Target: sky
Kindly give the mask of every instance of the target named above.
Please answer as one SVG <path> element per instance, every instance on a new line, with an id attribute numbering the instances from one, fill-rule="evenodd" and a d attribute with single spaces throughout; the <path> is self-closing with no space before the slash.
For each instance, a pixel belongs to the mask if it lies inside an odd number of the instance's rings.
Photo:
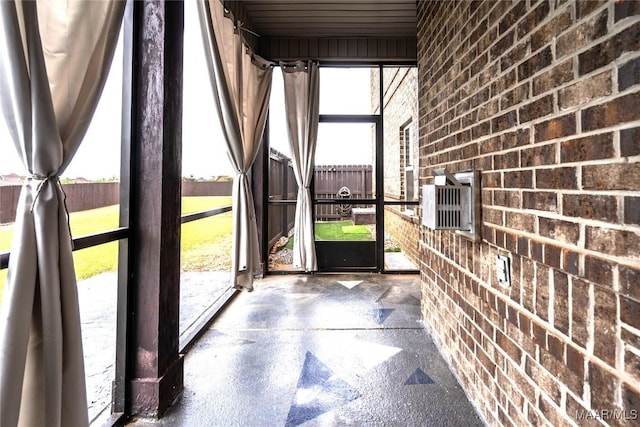
<path id="1" fill-rule="evenodd" d="M 199 178 L 233 174 L 226 152 L 215 109 L 198 21 L 196 2 L 185 2 L 184 96 L 183 117 L 183 176 Z M 122 44 L 120 39 L 114 58 L 111 70 L 90 127 L 79 149 L 62 177 L 96 179 L 118 177 L 120 168 L 120 147 L 122 75 Z M 370 114 L 370 69 L 341 69 L 321 68 L 320 77 L 321 94 L 320 103 L 320 114 Z M 370 125 L 320 124 L 316 157 L 316 164 L 371 164 L 371 140 Z M 284 107 L 284 90 L 280 71 L 276 68 L 274 72 L 270 117 L 270 134 L 271 146 L 285 154 L 289 153 Z M 0 118 L 0 175 L 11 173 L 25 174 L 2 118 Z"/>

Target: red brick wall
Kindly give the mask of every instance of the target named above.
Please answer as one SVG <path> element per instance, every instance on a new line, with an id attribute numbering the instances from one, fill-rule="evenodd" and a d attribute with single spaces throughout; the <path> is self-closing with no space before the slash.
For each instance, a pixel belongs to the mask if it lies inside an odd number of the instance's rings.
<path id="1" fill-rule="evenodd" d="M 384 226 L 385 232 L 390 234 L 398 244 L 402 251 L 415 265 L 419 265 L 419 228 L 418 230 L 419 219 L 417 216 L 399 210 L 399 206 L 386 206 L 384 212 Z"/>
<path id="2" fill-rule="evenodd" d="M 408 126 L 415 136 L 418 128 L 417 123 L 418 118 L 417 69 L 413 67 L 391 67 L 383 69 L 384 95 L 383 151 L 384 165 L 384 194 L 386 199 L 404 199 L 404 169 L 406 165 L 404 139 L 401 131 Z M 372 73 L 372 97 L 379 97 L 378 84 L 378 73 Z M 413 137 L 414 141 L 417 145 L 417 138 Z M 416 165 L 418 159 L 413 160 Z M 377 109 L 374 113 L 378 113 Z"/>
<path id="3" fill-rule="evenodd" d="M 431 169 L 445 166 L 452 172 L 473 169 L 482 170 L 482 240 L 476 243 L 450 232 L 433 232 L 421 226 L 421 268 L 424 321 L 483 417 L 492 425 L 595 425 L 595 421 L 578 419 L 587 410 L 607 424 L 618 425 L 639 422 L 619 418 L 640 416 L 640 1 L 485 1 L 418 2 L 418 37 L 421 183 L 431 182 Z M 498 254 L 508 255 L 512 263 L 512 286 L 506 289 L 496 284 L 495 261 Z"/>

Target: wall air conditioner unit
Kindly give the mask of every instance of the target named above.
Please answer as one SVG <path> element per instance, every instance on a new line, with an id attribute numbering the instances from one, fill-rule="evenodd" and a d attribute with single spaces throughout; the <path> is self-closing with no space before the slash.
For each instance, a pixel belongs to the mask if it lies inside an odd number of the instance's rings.
<path id="1" fill-rule="evenodd" d="M 404 199 L 405 201 L 409 201 L 414 200 L 415 194 L 414 171 L 413 165 L 405 168 L 404 173 L 404 186 L 405 184 Z"/>
<path id="2" fill-rule="evenodd" d="M 465 172 L 452 175 L 445 169 L 434 169 L 434 184 L 422 186 L 422 224 L 433 230 L 453 230 L 461 232 L 465 236 L 475 240 L 480 237 L 476 234 L 479 229 L 477 222 L 479 215 L 478 207 L 476 203 L 479 187 L 475 186 L 479 181 L 479 175 L 475 172 Z"/>

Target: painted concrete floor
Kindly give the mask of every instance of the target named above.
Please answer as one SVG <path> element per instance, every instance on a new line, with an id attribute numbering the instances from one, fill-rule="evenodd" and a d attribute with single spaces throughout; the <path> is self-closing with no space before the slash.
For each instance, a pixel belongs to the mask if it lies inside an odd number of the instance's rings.
<path id="1" fill-rule="evenodd" d="M 270 276 L 257 282 L 254 293 L 242 293 L 235 299 L 187 354 L 185 362 L 185 389 L 182 396 L 160 421 L 134 420 L 130 426 L 344 426 L 478 426 L 483 425 L 420 322 L 420 291 L 418 275 L 391 275 L 363 274 L 355 275 Z"/>

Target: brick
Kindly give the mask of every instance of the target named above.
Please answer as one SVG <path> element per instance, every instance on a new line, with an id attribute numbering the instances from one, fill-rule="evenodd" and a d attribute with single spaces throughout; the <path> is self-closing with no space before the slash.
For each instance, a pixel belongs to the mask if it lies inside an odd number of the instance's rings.
<path id="1" fill-rule="evenodd" d="M 536 183 L 536 188 L 541 189 L 577 189 L 576 169 L 572 167 L 559 167 L 561 168 L 547 169 L 536 169 L 535 173 Z"/>
<path id="2" fill-rule="evenodd" d="M 526 40 L 522 42 L 517 44 L 510 50 L 504 55 L 500 59 L 500 68 L 503 72 L 518 63 L 527 56 L 528 52 L 528 43 Z M 518 78 L 517 82 L 518 81 L 522 81 L 522 78 Z"/>
<path id="3" fill-rule="evenodd" d="M 565 248 L 562 251 L 562 267 L 567 274 L 577 275 L 579 270 L 578 271 L 579 265 L 578 266 L 579 258 L 577 253 Z"/>
<path id="4" fill-rule="evenodd" d="M 483 53 L 485 54 L 478 55 L 474 62 L 470 64 L 470 76 L 476 76 L 481 70 L 485 68 L 489 60 L 489 54 L 487 53 Z"/>
<path id="5" fill-rule="evenodd" d="M 610 262 L 602 259 L 589 256 L 585 256 L 585 275 L 584 277 L 593 282 L 608 287 L 612 287 L 613 283 L 613 268 Z"/>
<path id="6" fill-rule="evenodd" d="M 494 156 L 493 164 L 496 170 L 505 169 L 509 169 L 518 168 L 520 165 L 520 156 L 518 151 L 514 151 Z"/>
<path id="7" fill-rule="evenodd" d="M 637 329 L 640 329 L 640 302 L 625 296 L 620 296 L 620 319 L 625 323 Z"/>
<path id="8" fill-rule="evenodd" d="M 640 190 L 640 182 L 637 178 L 640 174 L 640 163 L 627 163 L 623 164 L 610 164 L 590 165 L 582 167 L 582 183 L 584 189 L 604 190 L 608 191 L 615 190 L 625 190 L 636 191 Z"/>
<path id="9" fill-rule="evenodd" d="M 567 114 L 567 115 L 556 117 L 544 122 L 535 125 L 535 136 L 536 142 L 540 142 L 552 139 L 567 137 L 576 133 L 576 120 L 574 114 Z"/>
<path id="10" fill-rule="evenodd" d="M 552 425 L 549 423 L 544 421 L 545 419 L 539 410 L 530 405 L 527 414 L 527 425 L 534 426 L 541 426 Z"/>
<path id="11" fill-rule="evenodd" d="M 610 409 L 615 399 L 615 393 L 619 385 L 619 380 L 605 371 L 602 370 L 599 366 L 589 362 L 589 382 L 591 389 L 591 404 L 592 408 L 601 409 Z"/>
<path id="12" fill-rule="evenodd" d="M 541 326 L 536 323 L 532 323 L 531 326 L 532 336 L 533 340 L 536 344 L 542 348 L 547 348 L 547 330 Z"/>
<path id="13" fill-rule="evenodd" d="M 500 105 L 502 110 L 507 110 L 508 108 L 521 103 L 529 99 L 529 82 L 520 85 L 516 87 L 510 91 L 505 93 L 501 98 Z"/>
<path id="14" fill-rule="evenodd" d="M 556 37 L 568 29 L 572 25 L 571 9 L 570 7 L 566 8 L 550 20 L 534 33 L 531 36 L 531 47 L 532 51 L 536 51 L 552 41 L 554 37 Z"/>
<path id="15" fill-rule="evenodd" d="M 571 321 L 572 325 L 572 340 L 584 348 L 586 345 L 589 338 L 589 317 L 588 319 L 589 308 L 591 304 L 590 289 L 592 286 L 588 282 L 581 280 L 572 280 L 572 317 Z"/>
<path id="16" fill-rule="evenodd" d="M 567 140 L 561 142 L 561 163 L 580 162 L 594 160 L 611 158 L 615 156 L 613 144 L 613 133 L 604 133 L 575 139 Z"/>
<path id="17" fill-rule="evenodd" d="M 504 175 L 504 188 L 533 188 L 532 181 L 532 175 L 533 175 L 531 170 L 517 170 L 519 171 L 505 172 Z"/>
<path id="18" fill-rule="evenodd" d="M 574 76 L 573 71 L 573 61 L 569 59 L 560 64 L 555 66 L 550 70 L 539 75 L 534 78 L 532 86 L 533 96 L 537 96 L 541 94 L 555 89 L 572 80 Z"/>
<path id="19" fill-rule="evenodd" d="M 624 343 L 628 345 L 632 346 L 637 349 L 640 349 L 640 335 L 637 334 L 633 331 L 631 331 L 625 328 L 621 328 L 621 338 Z"/>
<path id="20" fill-rule="evenodd" d="M 585 359 L 583 355 L 576 349 L 572 345 L 567 345 L 566 350 L 566 362 L 567 368 L 573 372 L 578 378 L 582 379 L 584 376 L 584 363 Z"/>
<path id="21" fill-rule="evenodd" d="M 517 363 L 519 363 L 521 358 L 522 352 L 518 345 L 501 332 L 498 331 L 496 334 L 496 340 L 499 346 L 504 350 L 507 355 Z"/>
<path id="22" fill-rule="evenodd" d="M 482 184 L 484 188 L 498 188 L 502 187 L 502 174 L 499 172 L 483 172 L 482 177 Z"/>
<path id="23" fill-rule="evenodd" d="M 495 205 L 502 206 L 519 209 L 521 206 L 521 202 L 520 193 L 516 191 L 501 191 L 495 190 L 493 196 L 493 202 Z"/>
<path id="24" fill-rule="evenodd" d="M 481 364 L 488 371 L 491 376 L 495 375 L 496 364 L 492 360 L 483 349 L 478 346 L 476 346 L 475 352 L 476 356 Z"/>
<path id="25" fill-rule="evenodd" d="M 622 384 L 622 403 L 625 410 L 629 413 L 634 413 L 631 411 L 635 411 L 635 414 L 640 414 L 640 395 L 637 391 L 631 390 L 626 384 Z"/>
<path id="26" fill-rule="evenodd" d="M 640 246 L 640 234 L 629 230 L 617 230 L 598 227 L 592 227 L 588 226 L 586 230 L 585 247 L 595 251 L 612 255 L 624 257 L 631 257 L 637 255 L 637 251 Z"/>
<path id="27" fill-rule="evenodd" d="M 582 76 L 607 65 L 620 57 L 623 53 L 637 51 L 640 47 L 640 22 L 628 28 L 599 44 L 578 55 L 579 65 L 579 75 Z"/>
<path id="28" fill-rule="evenodd" d="M 557 212 L 558 205 L 557 202 L 557 194 L 553 192 L 527 191 L 522 192 L 522 209 L 529 209 L 553 212 Z"/>
<path id="29" fill-rule="evenodd" d="M 579 236 L 579 228 L 578 224 L 561 220 L 541 217 L 539 219 L 539 233 L 543 236 L 561 242 L 572 244 L 577 244 Z"/>
<path id="30" fill-rule="evenodd" d="M 516 212 L 506 212 L 506 220 L 505 224 L 506 226 L 515 230 L 524 231 L 531 233 L 535 232 L 534 231 L 534 225 L 535 223 L 534 216 L 528 214 L 524 214 Z"/>
<path id="31" fill-rule="evenodd" d="M 629 61 L 623 65 L 619 67 L 618 72 L 618 90 L 623 91 L 639 83 L 640 83 L 640 57 Z"/>
<path id="32" fill-rule="evenodd" d="M 536 242 L 531 242 L 531 257 L 536 261 L 542 263 L 544 260 L 543 256 L 544 254 L 544 246 L 542 243 Z"/>
<path id="33" fill-rule="evenodd" d="M 552 55 L 551 48 L 552 47 L 548 46 L 518 66 L 518 81 L 522 81 L 527 79 L 543 69 L 551 65 L 552 59 Z"/>
<path id="34" fill-rule="evenodd" d="M 552 114 L 554 111 L 553 95 L 550 94 L 534 101 L 524 106 L 519 109 L 519 118 L 521 124 Z"/>
<path id="35" fill-rule="evenodd" d="M 499 33 L 502 34 L 509 30 L 526 12 L 526 4 L 523 2 L 517 2 L 514 6 L 504 17 L 500 22 L 498 27 L 499 29 Z"/>
<path id="36" fill-rule="evenodd" d="M 562 249 L 556 245 L 544 244 L 544 262 L 545 264 L 555 268 L 561 268 L 561 259 Z"/>
<path id="37" fill-rule="evenodd" d="M 607 9 L 603 11 L 571 30 L 559 36 L 557 40 L 556 52 L 558 59 L 567 55 L 572 55 L 583 47 L 604 36 L 607 32 L 607 26 L 608 14 Z M 578 6 L 582 3 L 592 3 L 590 2 L 577 2 Z"/>
<path id="38" fill-rule="evenodd" d="M 484 207 L 482 211 L 483 220 L 491 224 L 503 225 L 503 215 L 501 211 Z"/>
<path id="39" fill-rule="evenodd" d="M 560 402 L 555 404 L 546 399 L 542 397 L 539 400 L 539 407 L 545 419 L 549 421 L 554 427 L 569 427 L 572 425 L 566 420 L 565 420 L 559 407 Z"/>
<path id="40" fill-rule="evenodd" d="M 633 268 L 624 266 L 619 266 L 619 280 L 620 292 L 625 295 L 640 301 L 640 269 Z"/>
<path id="41" fill-rule="evenodd" d="M 619 0 L 615 2 L 614 17 L 616 22 L 629 17 L 637 15 L 640 15 L 640 3 L 636 0 Z"/>
<path id="42" fill-rule="evenodd" d="M 538 263 L 536 270 L 537 275 L 536 292 L 536 314 L 541 318 L 547 322 L 549 318 L 549 269 Z"/>
<path id="43" fill-rule="evenodd" d="M 554 325 L 557 330 L 568 336 L 569 334 L 569 291 L 568 276 L 557 270 L 553 270 L 554 284 L 554 295 L 553 299 L 554 313 Z"/>
<path id="44" fill-rule="evenodd" d="M 514 68 L 504 73 L 494 81 L 491 85 L 491 92 L 492 96 L 496 96 L 503 93 L 509 89 L 515 86 L 517 82 L 517 72 Z"/>
<path id="45" fill-rule="evenodd" d="M 625 351 L 624 356 L 625 372 L 630 375 L 633 376 L 636 380 L 640 380 L 640 356 L 635 353 L 627 348 Z"/>
<path id="46" fill-rule="evenodd" d="M 567 415 L 573 419 L 575 423 L 581 427 L 602 427 L 602 424 L 593 417 L 588 417 L 585 415 L 590 413 L 590 409 L 587 409 L 583 404 L 578 402 L 571 394 L 567 394 L 566 407 L 566 411 Z"/>
<path id="47" fill-rule="evenodd" d="M 528 256 L 529 254 L 529 241 L 527 238 L 523 237 L 518 237 L 517 244 L 517 253 L 520 255 L 524 256 Z"/>
<path id="48" fill-rule="evenodd" d="M 554 335 L 548 334 L 547 339 L 547 347 L 550 354 L 557 360 L 564 361 L 564 344 L 559 338 Z"/>
<path id="49" fill-rule="evenodd" d="M 524 146 L 530 143 L 530 133 L 529 129 L 519 129 L 519 130 L 505 134 L 501 136 L 503 149 L 507 149 Z"/>
<path id="50" fill-rule="evenodd" d="M 584 1 L 576 2 L 576 14 L 578 19 L 581 19 L 591 13 L 598 8 L 607 3 L 607 0 L 588 0 Z"/>
<path id="51" fill-rule="evenodd" d="M 506 2 L 492 2 L 493 7 L 489 15 L 489 22 L 499 22 L 499 19 L 504 15 L 507 10 L 511 5 L 510 3 Z"/>
<path id="52" fill-rule="evenodd" d="M 495 115 L 499 110 L 499 99 L 493 99 L 481 105 L 478 110 L 478 120 L 484 120 L 489 118 Z M 490 125 L 490 121 L 486 122 Z"/>
<path id="53" fill-rule="evenodd" d="M 617 308 L 616 297 L 615 293 L 611 290 L 605 289 L 594 285 L 594 354 L 611 365 L 615 366 L 616 346 L 616 330 L 617 316 L 616 312 Z"/>
<path id="54" fill-rule="evenodd" d="M 558 91 L 558 104 L 561 110 L 565 110 L 577 106 L 585 104 L 597 99 L 611 95 L 612 91 L 611 71 L 606 71 L 597 75 L 581 80 L 574 84 Z"/>
<path id="55" fill-rule="evenodd" d="M 514 109 L 492 120 L 492 128 L 494 132 L 498 132 L 506 130 L 515 127 L 517 124 L 517 113 Z"/>
<path id="56" fill-rule="evenodd" d="M 636 120 L 640 120 L 640 92 L 622 96 L 606 103 L 595 106 L 582 111 L 582 125 L 583 131 L 589 131 L 596 130 Z"/>
<path id="57" fill-rule="evenodd" d="M 583 194 L 563 194 L 562 214 L 566 216 L 606 221 L 613 222 L 617 222 L 617 198 L 614 196 Z"/>
<path id="58" fill-rule="evenodd" d="M 530 260 L 524 257 L 522 265 L 522 275 L 523 273 L 522 288 L 523 294 L 522 299 L 522 303 L 526 310 L 532 313 L 534 312 L 534 302 L 533 300 L 535 288 L 535 272 L 534 263 Z M 520 319 L 522 324 L 522 316 Z"/>
<path id="59" fill-rule="evenodd" d="M 542 391 L 555 402 L 560 402 L 561 394 L 559 386 L 557 382 L 552 375 L 551 375 L 534 361 L 527 357 L 525 368 L 525 370 L 535 383 L 538 384 Z"/>
<path id="60" fill-rule="evenodd" d="M 534 28 L 544 20 L 548 15 L 550 10 L 548 2 L 541 2 L 532 10 L 518 23 L 517 28 L 517 38 L 523 38 L 527 35 L 532 32 Z"/>
<path id="61" fill-rule="evenodd" d="M 621 155 L 626 157 L 629 156 L 635 156 L 640 154 L 640 127 L 629 129 L 625 129 L 620 131 L 620 143 Z"/>
<path id="62" fill-rule="evenodd" d="M 503 35 L 500 39 L 491 46 L 490 51 L 490 55 L 491 59 L 499 58 L 502 54 L 514 44 L 514 40 L 515 31 L 511 30 Z"/>

